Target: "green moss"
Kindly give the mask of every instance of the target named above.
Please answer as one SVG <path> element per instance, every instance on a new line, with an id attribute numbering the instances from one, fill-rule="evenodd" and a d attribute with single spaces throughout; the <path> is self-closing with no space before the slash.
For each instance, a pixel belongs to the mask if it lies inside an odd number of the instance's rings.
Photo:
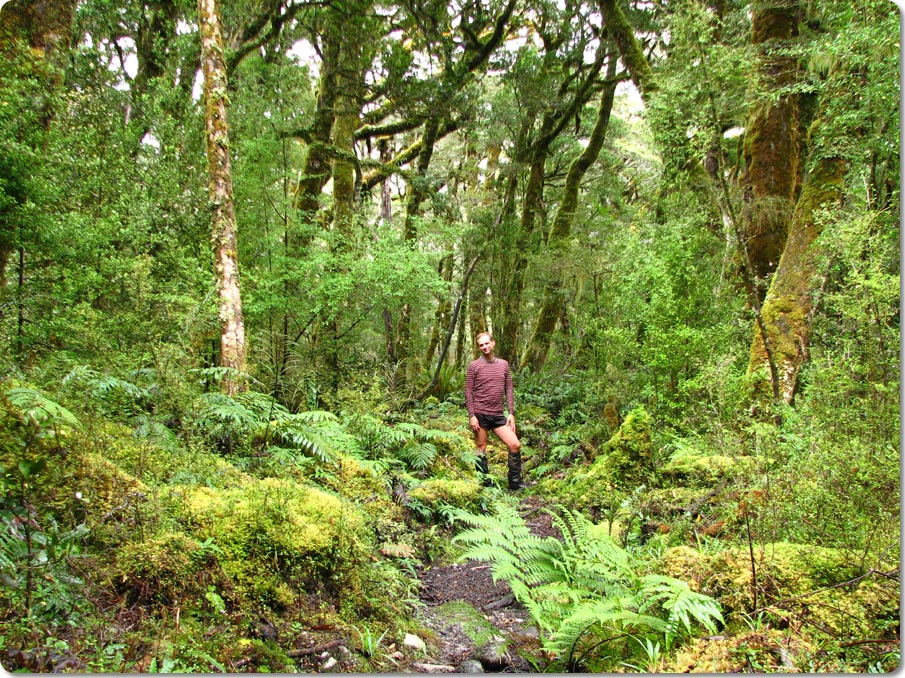
<path id="1" fill-rule="evenodd" d="M 269 478 L 249 481 L 239 487 L 222 490 L 200 487 L 190 487 L 172 490 L 182 520 L 189 525 L 197 538 L 211 541 L 222 553 L 220 560 L 224 571 L 233 581 L 240 593 L 252 602 L 283 608 L 298 600 L 307 581 L 317 582 L 328 597 L 333 597 L 345 586 L 344 594 L 354 594 L 357 567 L 365 560 L 370 540 L 361 513 L 354 505 L 324 491 L 286 480 Z"/>
<path id="2" fill-rule="evenodd" d="M 653 461 L 653 449 L 651 441 L 650 416 L 643 407 L 637 407 L 629 413 L 619 429 L 603 447 L 602 452 L 605 456 L 613 479 L 617 487 L 628 489 L 644 484 L 649 485 L 654 470 Z"/>
<path id="3" fill-rule="evenodd" d="M 480 501 L 482 489 L 479 484 L 471 480 L 456 480 L 436 478 L 427 481 L 409 491 L 409 497 L 416 500 L 433 509 L 437 509 L 444 504 L 460 508 L 472 509 L 477 507 Z"/>
<path id="4" fill-rule="evenodd" d="M 672 453 L 668 462 L 659 469 L 662 474 L 674 480 L 682 480 L 687 484 L 691 483 L 701 486 L 714 486 L 719 480 L 748 476 L 753 469 L 755 462 L 752 457 L 739 457 L 726 455 L 710 454 L 692 448 L 688 446 L 683 446 Z"/>
<path id="5" fill-rule="evenodd" d="M 876 576 L 860 579 L 866 570 L 850 553 L 840 550 L 781 542 L 754 547 L 754 557 L 757 580 L 757 607 L 784 625 L 795 627 L 805 624 L 836 639 L 866 637 L 883 632 L 878 629 L 889 620 L 898 616 L 899 587 L 897 582 Z M 668 549 L 661 560 L 661 572 L 685 580 L 695 589 L 717 598 L 723 607 L 727 620 L 734 619 L 737 624 L 755 607 L 751 559 L 746 546 L 739 546 L 714 554 L 705 554 L 685 546 Z"/>
<path id="6" fill-rule="evenodd" d="M 180 533 L 165 533 L 149 539 L 127 543 L 116 553 L 116 561 L 111 578 L 120 590 L 128 593 L 131 601 L 144 604 L 153 603 L 165 605 L 183 605 L 187 602 L 199 604 L 206 585 L 211 582 L 215 571 L 203 556 L 203 550 L 198 541 Z"/>

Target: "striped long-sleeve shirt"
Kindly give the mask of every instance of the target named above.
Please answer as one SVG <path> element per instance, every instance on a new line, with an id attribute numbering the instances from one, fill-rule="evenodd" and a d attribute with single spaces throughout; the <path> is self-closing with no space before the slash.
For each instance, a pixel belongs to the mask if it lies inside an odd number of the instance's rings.
<path id="1" fill-rule="evenodd" d="M 484 414 L 499 415 L 503 413 L 504 400 L 510 414 L 514 415 L 514 394 L 509 362 L 497 357 L 490 361 L 481 356 L 469 364 L 466 374 L 465 391 L 466 406 L 469 417 L 479 413 Z"/>

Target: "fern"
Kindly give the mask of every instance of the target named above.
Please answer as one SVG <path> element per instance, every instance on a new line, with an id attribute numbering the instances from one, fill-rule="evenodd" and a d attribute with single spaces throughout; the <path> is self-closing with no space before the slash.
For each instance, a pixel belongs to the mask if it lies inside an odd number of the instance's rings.
<path id="1" fill-rule="evenodd" d="M 278 440 L 323 462 L 333 462 L 340 453 L 354 446 L 354 438 L 344 431 L 337 417 L 329 412 L 319 411 L 308 411 L 294 414 L 280 412 L 280 417 L 258 428 L 269 430 Z"/>
<path id="2" fill-rule="evenodd" d="M 395 428 L 386 424 L 377 417 L 366 414 L 352 414 L 346 421 L 347 428 L 357 439 L 363 453 L 369 457 L 378 457 L 386 455 L 405 444 L 409 439 L 404 431 Z"/>
<path id="3" fill-rule="evenodd" d="M 424 470 L 428 468 L 432 465 L 438 454 L 438 450 L 434 444 L 427 442 L 410 441 L 402 447 L 399 453 L 399 457 L 409 465 L 413 470 Z"/>
<path id="4" fill-rule="evenodd" d="M 722 623 L 723 619 L 718 604 L 708 596 L 692 591 L 686 582 L 661 575 L 648 575 L 641 580 L 642 585 L 639 596 L 645 600 L 643 609 L 653 608 L 658 605 L 668 613 L 665 637 L 665 645 L 668 650 L 674 640 L 684 632 L 690 634 L 695 620 L 713 633 L 717 631 L 717 622 Z"/>
<path id="5" fill-rule="evenodd" d="M 198 425 L 212 433 L 224 433 L 229 432 L 243 434 L 252 430 L 261 420 L 260 416 L 246 406 L 237 398 L 218 393 L 210 393 L 200 396 L 203 404 L 198 417 Z"/>
<path id="6" fill-rule="evenodd" d="M 667 648 L 682 634 L 690 634 L 695 621 L 713 632 L 722 618 L 718 604 L 711 598 L 691 590 L 686 582 L 660 575 L 637 576 L 642 564 L 612 539 L 602 526 L 596 525 L 577 512 L 564 509 L 551 513 L 553 523 L 561 533 L 562 539 L 534 536 L 514 507 L 498 503 L 492 515 L 475 515 L 458 509 L 453 517 L 469 526 L 453 538 L 466 546 L 461 559 L 483 560 L 492 563 L 494 581 L 508 581 L 514 597 L 523 604 L 544 636 L 542 641 L 546 650 L 555 656 L 563 657 L 571 669 L 577 652 L 588 653 L 605 646 L 607 640 L 641 633 L 662 635 Z"/>
<path id="7" fill-rule="evenodd" d="M 61 425 L 79 429 L 81 425 L 77 417 L 66 408 L 52 400 L 36 389 L 28 387 L 15 387 L 6 391 L 5 398 L 10 406 L 10 410 L 24 423 L 28 424 L 38 429 L 54 429 Z"/>

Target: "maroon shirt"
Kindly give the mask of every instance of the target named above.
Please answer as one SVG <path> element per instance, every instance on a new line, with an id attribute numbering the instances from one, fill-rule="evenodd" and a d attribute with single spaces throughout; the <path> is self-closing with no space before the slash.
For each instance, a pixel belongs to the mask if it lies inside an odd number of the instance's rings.
<path id="1" fill-rule="evenodd" d="M 501 415 L 503 411 L 504 398 L 510 414 L 514 416 L 514 395 L 509 362 L 496 356 L 491 362 L 482 356 L 469 364 L 466 374 L 465 391 L 466 406 L 469 417 L 478 414 Z"/>

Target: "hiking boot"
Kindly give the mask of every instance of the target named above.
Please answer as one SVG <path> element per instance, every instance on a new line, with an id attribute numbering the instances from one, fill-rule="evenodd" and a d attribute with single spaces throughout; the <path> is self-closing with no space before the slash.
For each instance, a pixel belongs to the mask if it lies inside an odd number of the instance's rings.
<path id="1" fill-rule="evenodd" d="M 477 472 L 482 476 L 482 485 L 485 487 L 491 487 L 493 483 L 489 475 L 489 471 L 488 462 L 486 456 L 479 454 L 475 465 Z"/>
<path id="2" fill-rule="evenodd" d="M 508 473 L 508 486 L 510 491 L 515 491 L 526 487 L 521 478 L 521 452 L 509 452 L 507 461 Z"/>

